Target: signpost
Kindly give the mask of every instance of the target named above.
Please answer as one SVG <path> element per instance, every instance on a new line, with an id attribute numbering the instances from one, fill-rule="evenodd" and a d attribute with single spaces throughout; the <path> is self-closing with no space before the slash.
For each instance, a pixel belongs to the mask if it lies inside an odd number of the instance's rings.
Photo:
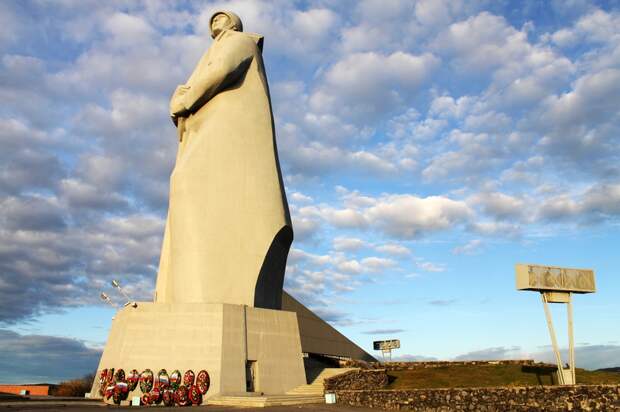
<path id="1" fill-rule="evenodd" d="M 574 337 L 573 324 L 572 293 L 592 293 L 596 291 L 594 271 L 590 269 L 579 269 L 527 264 L 516 264 L 515 269 L 517 290 L 528 290 L 540 292 L 558 369 L 557 373 L 559 385 L 572 385 L 576 384 L 575 373 Z M 569 347 L 568 362 L 569 368 L 565 369 L 563 365 L 556 337 L 551 314 L 547 303 L 556 303 L 567 304 L 568 331 Z"/>
<path id="2" fill-rule="evenodd" d="M 385 362 L 385 358 L 386 352 L 389 356 L 389 361 L 392 361 L 391 354 L 392 349 L 396 349 L 400 348 L 400 341 L 397 339 L 391 339 L 393 340 L 375 341 L 373 342 L 373 346 L 374 350 L 381 350 L 382 352 L 383 359 Z"/>

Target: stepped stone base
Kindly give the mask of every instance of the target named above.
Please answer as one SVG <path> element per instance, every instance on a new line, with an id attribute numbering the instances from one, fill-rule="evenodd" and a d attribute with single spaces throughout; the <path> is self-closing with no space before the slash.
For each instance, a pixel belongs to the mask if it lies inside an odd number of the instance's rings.
<path id="1" fill-rule="evenodd" d="M 352 371 L 357 371 L 357 368 L 324 368 L 312 381 L 305 385 L 299 386 L 287 392 L 287 395 L 308 395 L 323 396 L 325 392 L 325 380 L 334 377 L 342 375 Z"/>
<path id="2" fill-rule="evenodd" d="M 222 396 L 216 396 L 209 399 L 208 404 L 213 405 L 247 407 L 259 407 L 321 403 L 325 403 L 324 392 L 324 380 L 328 378 L 336 376 L 356 370 L 355 368 L 324 368 L 311 383 L 299 386 L 282 395 L 269 395 L 263 396 L 256 394 L 242 394 Z"/>
<path id="3" fill-rule="evenodd" d="M 232 406 L 243 407 L 259 407 L 278 406 L 289 405 L 310 404 L 325 403 L 324 395 L 268 395 L 266 396 L 218 396 L 210 398 L 207 403 L 209 405 Z"/>
<path id="4" fill-rule="evenodd" d="M 99 374 L 102 369 L 123 368 L 126 373 L 135 368 L 140 372 L 148 368 L 155 374 L 164 367 L 170 374 L 175 368 L 183 372 L 190 369 L 197 373 L 203 369 L 209 371 L 211 386 L 205 398 L 209 399 L 217 395 L 238 394 L 246 391 L 246 361 L 255 361 L 254 391 L 259 393 L 270 394 L 280 394 L 305 383 L 305 376 L 297 317 L 293 312 L 248 307 L 243 305 L 198 303 L 194 304 L 172 304 L 139 302 L 137 308 L 125 307 L 116 314 L 91 392 L 99 395 Z M 129 397 L 142 395 L 138 386 Z"/>

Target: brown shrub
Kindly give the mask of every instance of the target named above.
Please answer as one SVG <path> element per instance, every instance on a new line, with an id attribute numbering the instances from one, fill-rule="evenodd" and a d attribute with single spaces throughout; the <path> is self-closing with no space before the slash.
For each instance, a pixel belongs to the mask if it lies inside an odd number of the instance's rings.
<path id="1" fill-rule="evenodd" d="M 94 378 L 94 374 L 89 374 L 81 378 L 61 382 L 55 389 L 51 395 L 55 396 L 64 397 L 84 397 L 84 394 L 90 391 Z"/>

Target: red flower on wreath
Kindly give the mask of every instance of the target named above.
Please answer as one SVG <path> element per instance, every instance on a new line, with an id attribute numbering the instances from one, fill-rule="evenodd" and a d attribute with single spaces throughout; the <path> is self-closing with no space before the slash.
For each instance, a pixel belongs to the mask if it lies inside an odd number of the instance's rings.
<path id="1" fill-rule="evenodd" d="M 196 385 L 192 385 L 189 389 L 189 398 L 190 402 L 194 405 L 200 405 L 202 402 L 202 395 L 199 389 Z"/>
<path id="2" fill-rule="evenodd" d="M 126 382 L 117 382 L 114 387 L 113 393 L 112 397 L 115 404 L 120 404 L 122 400 L 123 400 L 127 399 L 128 393 L 128 386 Z"/>
<path id="3" fill-rule="evenodd" d="M 146 393 L 142 395 L 141 399 L 141 403 L 144 405 L 150 405 L 151 403 L 150 395 L 147 393 Z"/>
<path id="4" fill-rule="evenodd" d="M 210 377 L 207 371 L 205 370 L 201 370 L 198 374 L 196 380 L 196 385 L 200 391 L 202 395 L 206 394 L 210 386 Z"/>
<path id="5" fill-rule="evenodd" d="M 187 387 L 183 385 L 180 385 L 178 389 L 175 392 L 175 402 L 180 406 L 185 406 L 189 405 L 189 396 Z"/>
<path id="6" fill-rule="evenodd" d="M 126 381 L 127 379 L 128 389 L 129 391 L 133 391 L 137 386 L 139 379 L 139 373 L 136 369 L 132 369 L 127 376 Z"/>
<path id="7" fill-rule="evenodd" d="M 160 389 L 164 389 L 168 387 L 170 383 L 170 380 L 168 375 L 166 369 L 161 369 L 158 373 L 158 380 Z"/>
<path id="8" fill-rule="evenodd" d="M 114 390 L 112 395 L 112 399 L 115 404 L 120 405 L 121 401 L 121 395 L 119 391 Z"/>
<path id="9" fill-rule="evenodd" d="M 182 378 L 181 376 L 181 372 L 178 370 L 174 370 L 170 376 L 169 379 L 170 387 L 174 390 L 178 389 L 178 388 L 181 383 Z"/>
<path id="10" fill-rule="evenodd" d="M 100 385 L 102 385 L 106 383 L 107 381 L 107 372 L 109 371 L 106 369 L 108 368 L 104 369 L 100 372 L 99 381 Z"/>
<path id="11" fill-rule="evenodd" d="M 105 393 L 107 381 L 107 368 L 101 371 L 99 377 L 99 392 L 101 396 L 105 396 Z"/>
<path id="12" fill-rule="evenodd" d="M 118 369 L 115 374 L 114 377 L 115 382 L 124 382 L 125 380 L 125 373 L 123 369 Z"/>
<path id="13" fill-rule="evenodd" d="M 162 395 L 164 405 L 170 407 L 170 406 L 174 406 L 175 400 L 175 394 L 174 390 L 170 389 L 164 389 Z"/>
<path id="14" fill-rule="evenodd" d="M 108 385 L 105 390 L 105 395 L 104 395 L 106 399 L 110 399 L 113 395 L 115 387 L 115 385 Z"/>
<path id="15" fill-rule="evenodd" d="M 158 404 L 162 401 L 161 395 L 162 395 L 158 384 L 152 390 L 149 395 L 150 397 L 150 403 L 153 404 Z"/>
<path id="16" fill-rule="evenodd" d="M 145 394 L 149 393 L 153 387 L 153 372 L 149 369 L 145 369 L 141 374 L 139 379 L 141 392 Z"/>
<path id="17" fill-rule="evenodd" d="M 192 386 L 194 384 L 195 376 L 194 372 L 191 370 L 187 370 L 184 375 L 183 378 L 183 384 L 188 387 Z"/>
<path id="18" fill-rule="evenodd" d="M 112 385 L 114 384 L 115 374 L 115 369 L 113 368 L 109 368 L 107 374 L 107 383 L 108 385 Z"/>

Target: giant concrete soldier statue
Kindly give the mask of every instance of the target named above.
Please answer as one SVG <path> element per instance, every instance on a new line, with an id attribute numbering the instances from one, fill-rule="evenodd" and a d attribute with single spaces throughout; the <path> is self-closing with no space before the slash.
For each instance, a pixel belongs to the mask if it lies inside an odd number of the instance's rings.
<path id="1" fill-rule="evenodd" d="M 175 166 L 170 179 L 170 201 L 157 281 L 155 301 L 161 303 L 229 303 L 276 309 L 280 309 L 282 289 L 286 260 L 293 237 L 292 227 L 278 160 L 269 92 L 262 56 L 263 37 L 242 32 L 242 22 L 234 13 L 223 11 L 214 14 L 210 21 L 213 44 L 200 60 L 186 83 L 178 86 L 170 102 L 171 116 L 178 129 L 179 145 Z"/>
<path id="2" fill-rule="evenodd" d="M 262 37 L 242 32 L 241 20 L 231 12 L 217 12 L 211 19 L 212 45 L 200 60 L 186 83 L 177 87 L 170 102 L 171 116 L 178 129 L 179 144 L 175 167 L 170 178 L 170 200 L 157 280 L 155 302 L 141 302 L 123 307 L 116 313 L 91 391 L 94 396 L 106 396 L 107 402 L 120 401 L 126 403 L 135 396 L 154 400 L 158 392 L 151 388 L 129 388 L 126 381 L 111 385 L 111 378 L 123 371 L 153 379 L 153 371 L 180 370 L 193 377 L 193 371 L 210 377 L 211 388 L 201 394 L 207 399 L 250 391 L 281 395 L 306 383 L 303 353 L 372 360 L 371 356 L 282 290 L 287 255 L 294 237 L 278 161 L 269 93 L 262 58 Z M 188 389 L 183 385 L 174 393 L 177 399 L 185 399 Z"/>

